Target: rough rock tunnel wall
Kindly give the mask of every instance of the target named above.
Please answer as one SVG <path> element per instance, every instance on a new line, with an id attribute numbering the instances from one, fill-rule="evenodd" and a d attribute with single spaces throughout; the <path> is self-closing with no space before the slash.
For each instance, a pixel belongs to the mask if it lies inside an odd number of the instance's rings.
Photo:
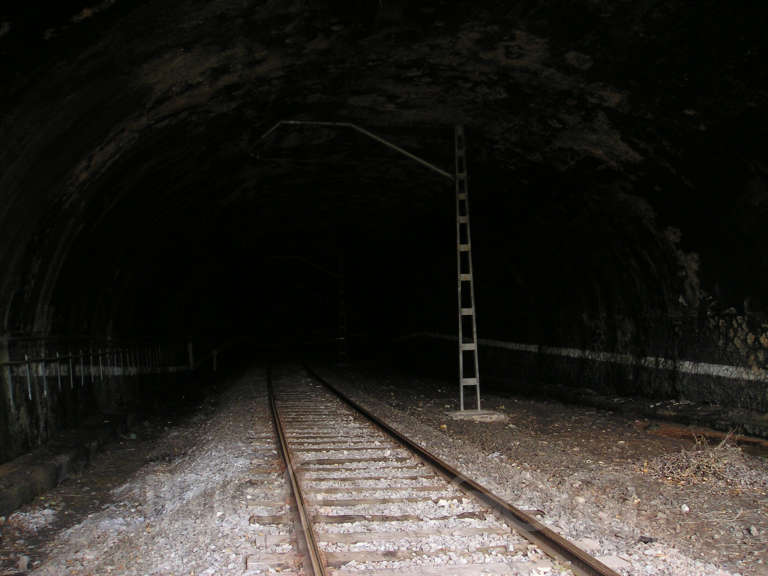
<path id="1" fill-rule="evenodd" d="M 493 381 L 507 383 L 520 390 L 533 391 L 543 384 L 593 390 L 600 393 L 661 399 L 685 400 L 762 413 L 768 412 L 768 324 L 755 322 L 731 309 L 719 312 L 707 305 L 698 316 L 653 318 L 655 329 L 650 342 L 630 342 L 622 349 L 585 348 L 585 341 L 553 344 L 523 343 L 480 338 L 481 375 Z M 446 359 L 455 354 L 456 338 L 443 334 L 422 334 L 409 337 L 399 342 L 410 366 L 429 366 L 431 370 L 444 376 L 454 376 Z"/>

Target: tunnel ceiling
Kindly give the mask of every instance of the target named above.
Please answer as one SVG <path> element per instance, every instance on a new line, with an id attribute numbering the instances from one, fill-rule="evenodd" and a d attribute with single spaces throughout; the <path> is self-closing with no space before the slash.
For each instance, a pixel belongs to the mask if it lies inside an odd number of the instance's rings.
<path id="1" fill-rule="evenodd" d="M 605 270 L 605 262 L 630 263 L 629 283 L 646 285 L 647 305 L 673 298 L 675 245 L 663 231 L 669 226 L 681 229 L 683 251 L 701 253 L 703 281 L 736 303 L 768 290 L 764 217 L 768 215 L 765 52 L 756 3 L 544 0 L 505 2 L 303 1 L 106 1 L 100 4 L 63 2 L 48 10 L 21 3 L 0 12 L 0 59 L 3 71 L 0 130 L 0 294 L 6 331 L 108 331 L 123 321 L 123 332 L 157 332 L 146 311 L 169 313 L 183 324 L 196 303 L 247 298 L 247 289 L 293 273 L 297 283 L 323 285 L 302 262 L 333 267 L 341 245 L 359 279 L 378 279 L 384 290 L 401 291 L 403 274 L 441 275 L 453 273 L 451 183 L 355 133 L 336 129 L 286 128 L 261 141 L 262 134 L 282 118 L 356 122 L 450 171 L 452 167 L 452 125 L 468 125 L 479 289 L 495 282 L 495 268 L 524 302 L 546 285 L 545 295 L 559 299 L 563 275 L 606 277 L 602 290 L 622 292 L 624 285 Z M 212 285 L 235 270 L 253 279 L 230 293 Z M 251 307 L 262 310 L 276 294 L 266 289 L 253 294 Z M 508 294 L 488 288 L 487 306 L 502 305 Z M 333 282 L 328 274 L 316 305 L 331 298 Z M 564 266 L 540 264 L 554 255 L 568 259 Z M 574 310 L 605 293 L 576 298 Z M 452 314 L 450 288 L 439 308 Z M 366 280 L 359 280 L 358 298 L 364 307 Z M 443 244 L 448 237 L 445 256 L 430 258 Z"/>

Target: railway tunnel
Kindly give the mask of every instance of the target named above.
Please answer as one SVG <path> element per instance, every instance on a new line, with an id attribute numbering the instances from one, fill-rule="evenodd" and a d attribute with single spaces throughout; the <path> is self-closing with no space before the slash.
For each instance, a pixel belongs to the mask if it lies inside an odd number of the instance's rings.
<path id="1" fill-rule="evenodd" d="M 66 1 L 50 7 L 11 3 L 0 10 L 0 313 L 0 531 L 0 568 L 16 573 L 171 573 L 261 573 L 284 541 L 257 543 L 246 520 L 241 543 L 225 486 L 246 482 L 237 462 L 257 457 L 239 440 L 272 438 L 265 382 L 272 361 L 278 405 L 303 378 L 301 363 L 461 471 L 525 510 L 621 574 L 765 574 L 768 476 L 764 458 L 768 426 L 768 291 L 765 49 L 757 7 L 749 3 L 560 2 L 244 1 Z M 468 363 L 477 354 L 481 396 L 488 421 L 459 413 L 459 357 Z M 470 248 L 477 337 L 460 351 L 462 253 Z M 457 126 L 463 129 L 472 238 L 457 238 Z M 181 533 L 199 524 L 216 549 L 182 542 Z M 128 559 L 125 543 L 141 531 L 140 558 Z M 402 570 L 384 558 L 363 568 Z M 248 567 L 249 548 L 267 558 Z M 546 563 L 509 573 L 559 569 Z"/>

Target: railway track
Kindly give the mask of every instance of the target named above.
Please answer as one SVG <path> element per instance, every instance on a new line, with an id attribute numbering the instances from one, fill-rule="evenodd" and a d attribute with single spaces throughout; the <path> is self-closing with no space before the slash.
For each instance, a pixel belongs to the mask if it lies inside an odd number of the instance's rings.
<path id="1" fill-rule="evenodd" d="M 506 503 L 399 434 L 315 376 L 292 368 L 268 378 L 269 397 L 278 445 L 287 469 L 286 480 L 277 499 L 276 514 L 270 514 L 268 506 L 253 516 L 251 524 L 266 537 L 262 550 L 245 561 L 249 574 L 279 572 L 311 575 L 358 576 L 397 576 L 412 574 L 449 576 L 574 574 L 596 576 L 618 576 L 615 572 L 555 534 L 528 515 Z"/>

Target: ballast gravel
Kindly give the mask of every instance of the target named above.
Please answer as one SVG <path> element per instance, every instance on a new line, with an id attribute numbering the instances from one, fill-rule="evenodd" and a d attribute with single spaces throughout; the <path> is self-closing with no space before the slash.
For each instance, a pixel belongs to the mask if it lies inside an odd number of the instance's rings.
<path id="1" fill-rule="evenodd" d="M 261 502 L 288 493 L 289 489 L 280 468 L 266 397 L 263 368 L 241 377 L 223 393 L 212 413 L 200 418 L 194 416 L 187 422 L 169 429 L 151 445 L 136 447 L 147 452 L 176 453 L 179 457 L 151 460 L 112 490 L 111 500 L 101 509 L 54 536 L 35 554 L 44 558 L 31 568 L 34 576 L 88 576 L 92 575 L 161 576 L 172 575 L 221 576 L 265 573 L 246 569 L 245 559 L 252 554 L 279 554 L 292 552 L 290 525 L 259 525 L 248 520 L 260 515 L 285 514 L 289 509 L 286 504 L 264 506 Z M 74 480 L 88 479 L 87 469 L 80 477 L 63 483 L 57 490 L 75 490 Z M 181 448 L 170 452 L 169 445 Z M 25 514 L 36 513 L 33 506 Z"/>
<path id="2" fill-rule="evenodd" d="M 692 467 L 694 456 L 679 457 L 680 450 L 695 449 L 694 443 L 658 438 L 614 415 L 595 410 L 486 394 L 485 405 L 507 415 L 506 424 L 453 422 L 444 413 L 456 407 L 446 383 L 369 375 L 360 371 L 325 369 L 325 375 L 377 415 L 504 498 L 525 510 L 540 510 L 539 519 L 622 574 L 648 576 L 767 576 L 768 512 L 763 467 L 731 448 L 725 454 L 750 482 L 707 477 Z M 14 551 L 2 568 L 11 575 L 22 569 L 34 575 L 220 575 L 268 573 L 270 565 L 245 559 L 291 556 L 294 552 L 290 517 L 282 524 L 267 519 L 288 512 L 288 487 L 278 462 L 261 368 L 240 377 L 208 412 L 169 427 L 160 437 L 132 442 L 134 453 L 145 454 L 146 463 L 136 472 L 116 479 L 110 489 L 102 494 L 91 469 L 66 481 L 40 501 L 23 508 L 0 524 L 1 536 L 12 535 Z M 416 540 L 431 554 L 420 560 L 349 561 L 343 569 L 397 568 L 422 563 L 425 575 L 450 563 L 479 562 L 491 573 L 499 573 L 505 563 L 528 575 L 562 573 L 562 569 L 517 537 L 464 535 L 476 528 L 497 529 L 504 526 L 495 516 L 433 520 L 429 513 L 442 507 L 465 506 L 460 497 L 440 490 L 411 492 L 426 499 L 423 519 L 386 522 L 327 523 L 316 527 L 325 534 L 441 531 Z M 388 496 L 409 494 L 408 489 L 436 486 L 435 478 L 414 477 L 413 468 L 396 468 L 369 462 L 314 467 L 303 472 L 303 482 L 328 501 L 352 498 L 359 487 L 374 498 L 380 496 L 378 476 L 386 475 L 392 488 Z M 341 554 L 371 550 L 386 553 L 410 547 L 415 541 L 390 537 L 386 542 L 320 542 L 329 552 Z M 85 500 L 100 497 L 99 506 L 61 529 L 53 529 L 61 519 L 77 514 L 57 504 L 65 493 Z M 476 557 L 461 553 L 461 544 L 482 544 L 486 551 Z M 296 436 L 294 441 L 323 448 L 325 439 L 306 437 L 311 431 Z M 355 513 L 376 508 L 349 506 L 345 510 Z M 99 459 L 100 466 L 109 467 L 109 454 Z M 45 542 L 35 538 L 38 533 L 46 534 Z M 281 573 L 296 573 L 288 565 Z"/>
<path id="3" fill-rule="evenodd" d="M 447 413 L 457 409 L 455 383 L 363 369 L 327 367 L 318 370 L 327 380 L 390 425 L 519 508 L 541 512 L 537 518 L 621 574 L 638 576 L 768 576 L 768 495 L 765 488 L 768 471 L 765 460 L 739 453 L 739 474 L 749 478 L 749 484 L 737 479 L 701 478 L 694 484 L 687 479 L 659 476 L 665 458 L 677 465 L 681 450 L 695 449 L 693 441 L 654 437 L 648 430 L 654 427 L 605 411 L 519 397 L 484 394 L 484 407 L 505 414 L 505 422 L 452 421 Z"/>

